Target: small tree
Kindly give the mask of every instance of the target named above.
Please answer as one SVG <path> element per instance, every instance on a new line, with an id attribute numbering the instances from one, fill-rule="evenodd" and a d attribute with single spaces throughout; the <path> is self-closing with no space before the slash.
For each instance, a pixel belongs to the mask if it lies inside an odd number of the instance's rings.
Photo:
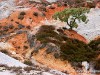
<path id="1" fill-rule="evenodd" d="M 73 28 L 77 28 L 78 26 L 77 22 L 76 21 L 76 20 L 80 22 L 84 22 L 87 23 L 88 22 L 87 17 L 85 14 L 86 13 L 90 12 L 89 11 L 89 9 L 88 8 L 84 8 L 80 7 L 82 8 L 68 8 L 60 12 L 55 13 L 53 16 L 54 19 L 59 19 L 64 22 L 67 22 L 67 24 L 70 28 L 72 31 Z"/>

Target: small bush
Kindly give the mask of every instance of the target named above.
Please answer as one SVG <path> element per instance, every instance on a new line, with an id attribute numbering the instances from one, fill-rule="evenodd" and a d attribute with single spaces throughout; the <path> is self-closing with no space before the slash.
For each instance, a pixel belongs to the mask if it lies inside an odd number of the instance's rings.
<path id="1" fill-rule="evenodd" d="M 39 16 L 38 12 L 34 12 L 33 15 L 37 17 Z"/>
<path id="2" fill-rule="evenodd" d="M 15 27 L 12 25 L 7 26 L 10 28 L 8 29 L 13 29 Z"/>
<path id="3" fill-rule="evenodd" d="M 59 3 L 58 2 L 57 6 L 60 7 L 63 5 Z"/>
<path id="4" fill-rule="evenodd" d="M 98 40 L 94 40 L 89 43 L 89 45 L 92 49 L 96 51 L 100 50 L 100 46 L 99 48 L 100 43 L 100 39 L 96 39 Z"/>
<path id="5" fill-rule="evenodd" d="M 24 46 L 24 49 L 28 49 L 28 46 Z"/>
<path id="6" fill-rule="evenodd" d="M 46 7 L 39 7 L 40 12 L 41 11 L 43 11 L 47 12 L 47 11 Z"/>
<path id="7" fill-rule="evenodd" d="M 25 67 L 24 70 L 28 72 L 29 72 L 34 69 L 31 67 Z"/>
<path id="8" fill-rule="evenodd" d="M 48 54 L 52 53 L 52 49 L 53 51 L 52 46 L 50 49 L 49 47 L 46 51 L 47 55 Z"/>
<path id="9" fill-rule="evenodd" d="M 100 70 L 100 59 L 99 59 L 97 60 L 96 60 L 95 64 L 94 69 L 99 70 Z"/>
<path id="10" fill-rule="evenodd" d="M 95 3 L 87 2 L 87 7 L 91 8 L 95 8 Z"/>
<path id="11" fill-rule="evenodd" d="M 8 31 L 9 30 L 8 26 L 4 26 L 3 29 L 4 31 Z"/>
<path id="12" fill-rule="evenodd" d="M 61 57 L 60 56 L 58 53 L 54 53 L 54 57 L 57 59 Z"/>
<path id="13" fill-rule="evenodd" d="M 31 29 L 31 26 L 26 26 L 27 29 Z"/>
<path id="14" fill-rule="evenodd" d="M 12 18 L 11 21 L 14 21 Z"/>
<path id="15" fill-rule="evenodd" d="M 94 51 L 86 44 L 78 40 L 75 40 L 69 39 L 65 42 L 67 43 L 62 44 L 60 48 L 61 48 L 62 55 L 63 59 L 65 59 L 66 61 L 66 59 L 72 62 L 76 62 L 89 61 L 93 61 L 91 60 L 95 59 L 96 55 L 95 51 Z"/>
<path id="16" fill-rule="evenodd" d="M 31 61 L 30 60 L 26 60 L 25 59 L 24 64 L 31 66 L 33 65 Z"/>
<path id="17" fill-rule="evenodd" d="M 24 19 L 24 15 L 26 15 L 26 13 L 25 12 L 21 12 L 18 16 L 18 19 L 23 20 Z"/>
<path id="18" fill-rule="evenodd" d="M 18 27 L 20 29 L 24 28 L 25 26 L 21 24 L 19 24 Z"/>
<path id="19" fill-rule="evenodd" d="M 20 23 L 16 21 L 15 23 L 18 24 Z"/>
<path id="20" fill-rule="evenodd" d="M 23 11 L 24 12 L 20 12 L 20 15 L 25 15 L 27 14 Z"/>
<path id="21" fill-rule="evenodd" d="M 2 53 L 7 54 L 8 54 L 8 51 L 6 50 L 1 50 Z"/>
<path id="22" fill-rule="evenodd" d="M 23 32 L 24 31 L 19 31 L 15 34 L 22 34 Z"/>
<path id="23" fill-rule="evenodd" d="M 64 2 L 64 6 L 67 6 L 69 4 L 65 3 Z"/>
<path id="24" fill-rule="evenodd" d="M 55 7 L 54 6 L 50 6 L 50 9 L 55 9 Z"/>
<path id="25" fill-rule="evenodd" d="M 18 19 L 23 20 L 24 19 L 24 15 L 18 15 Z"/>
<path id="26" fill-rule="evenodd" d="M 11 67 L 11 68 L 13 72 L 18 73 L 22 71 L 19 69 L 23 69 L 20 67 Z"/>

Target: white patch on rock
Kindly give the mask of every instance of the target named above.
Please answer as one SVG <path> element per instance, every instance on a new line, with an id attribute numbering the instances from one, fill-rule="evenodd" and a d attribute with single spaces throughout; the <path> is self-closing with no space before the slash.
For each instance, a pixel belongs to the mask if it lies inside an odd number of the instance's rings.
<path id="1" fill-rule="evenodd" d="M 47 72 L 42 72 L 42 75 L 54 75 Z"/>
<path id="2" fill-rule="evenodd" d="M 28 66 L 15 59 L 5 54 L 0 52 L 0 64 L 4 64 L 9 66 L 12 67 L 10 66 L 21 67 L 26 67 Z"/>
<path id="3" fill-rule="evenodd" d="M 0 42 L 0 50 L 9 50 L 13 49 L 13 46 L 11 44 L 3 42 Z"/>
<path id="4" fill-rule="evenodd" d="M 56 0 L 45 0 L 51 3 L 54 2 L 58 1 Z"/>
<path id="5" fill-rule="evenodd" d="M 82 23 L 78 23 L 79 25 L 80 26 L 76 29 L 75 29 L 78 33 L 82 35 L 89 41 L 94 39 L 95 37 L 100 36 L 100 9 L 98 8 L 94 8 L 96 9 L 91 9 L 88 15 L 87 13 L 87 16 L 89 17 L 87 17 L 89 20 L 87 24 Z"/>

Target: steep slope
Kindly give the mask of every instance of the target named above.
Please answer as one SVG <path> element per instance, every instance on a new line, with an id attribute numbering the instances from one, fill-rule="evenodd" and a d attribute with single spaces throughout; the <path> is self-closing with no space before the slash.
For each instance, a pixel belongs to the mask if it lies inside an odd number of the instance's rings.
<path id="1" fill-rule="evenodd" d="M 30 8 L 22 7 L 20 8 L 15 5 L 14 6 L 9 4 L 10 3 L 5 2 L 6 5 L 3 8 L 4 9 L 7 5 L 7 12 L 6 12 L 3 10 L 2 12 L 2 7 L 1 9 L 2 13 L 7 13 L 7 16 L 4 14 L 2 18 L 4 18 L 5 19 L 0 20 L 1 30 L 0 36 L 1 35 L 5 35 L 9 33 L 12 36 L 5 37 L 3 36 L 2 38 L 0 38 L 1 40 L 5 42 L 9 42 L 15 49 L 14 50 L 16 54 L 14 56 L 18 55 L 20 59 L 18 60 L 22 59 L 22 61 L 26 60 L 27 58 L 25 57 L 28 52 L 29 52 L 29 56 L 31 56 L 33 61 L 33 59 L 34 59 L 40 63 L 45 65 L 51 68 L 56 69 L 63 72 L 67 73 L 67 72 L 73 75 L 76 74 L 75 70 L 71 65 L 71 64 L 66 61 L 63 61 L 59 59 L 55 59 L 53 55 L 49 54 L 47 55 L 45 52 L 46 49 L 45 48 L 41 50 L 40 50 L 38 54 L 32 54 L 31 51 L 33 51 L 35 47 L 31 48 L 30 47 L 29 40 L 31 41 L 32 45 L 37 44 L 33 42 L 34 38 L 33 39 L 29 37 L 34 37 L 34 36 L 36 32 L 40 27 L 42 25 L 52 25 L 59 29 L 60 28 L 66 27 L 66 23 L 61 22 L 58 20 L 52 20 L 52 15 L 56 12 L 61 11 L 67 7 L 65 6 L 59 6 L 59 8 L 57 4 L 55 4 L 47 5 L 47 6 L 42 9 L 44 10 L 40 10 L 42 6 L 41 4 L 37 4 L 29 5 Z M 100 35 L 99 31 L 100 31 L 99 25 L 98 25 L 100 22 L 99 23 L 100 15 L 100 9 L 94 9 L 93 11 L 92 9 L 88 15 L 89 20 L 90 20 L 87 25 L 85 25 L 82 23 L 80 24 L 79 22 L 79 26 L 78 29 L 75 30 L 79 33 L 77 33 L 74 31 L 65 30 L 64 32 L 68 38 L 76 39 L 85 42 L 83 43 L 88 43 L 87 39 L 88 40 L 90 40 L 96 36 L 98 36 Z M 17 0 L 18 4 L 23 6 L 24 0 Z M 35 41 L 38 42 L 36 47 L 40 45 L 40 41 Z M 9 26 L 14 26 L 13 29 L 9 29 Z M 20 14 L 24 12 L 24 17 L 24 18 L 22 17 L 23 15 L 20 15 Z M 19 19 L 19 15 L 20 16 L 24 19 L 20 19 Z M 13 13 L 11 14 L 9 17 L 9 15 L 11 12 Z M 86 38 L 86 39 L 83 37 L 84 35 Z M 11 11 L 13 10 L 15 12 L 13 12 Z M 5 18 L 6 16 L 8 18 Z M 62 42 L 65 43 L 65 41 Z M 24 33 L 22 32 L 25 31 Z M 49 0 L 51 1 L 53 0 Z M 12 0 L 11 2 L 13 2 Z M 8 12 L 9 10 L 9 14 Z M 95 30 L 94 28 L 95 26 Z M 29 59 L 31 59 L 30 57 Z M 14 61 L 13 59 L 12 61 Z M 28 4 L 27 5 L 28 7 Z M 93 14 L 95 15 L 92 15 Z M 9 31 L 6 31 L 7 30 Z"/>

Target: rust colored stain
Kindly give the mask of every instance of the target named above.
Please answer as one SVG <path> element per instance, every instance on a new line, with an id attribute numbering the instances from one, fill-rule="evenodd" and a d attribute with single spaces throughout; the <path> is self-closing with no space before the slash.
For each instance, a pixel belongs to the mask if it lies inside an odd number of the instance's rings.
<path id="1" fill-rule="evenodd" d="M 77 39 L 84 42 L 84 43 L 88 43 L 88 41 L 81 35 L 76 32 L 77 31 L 71 30 L 66 30 L 64 33 L 70 38 Z"/>

